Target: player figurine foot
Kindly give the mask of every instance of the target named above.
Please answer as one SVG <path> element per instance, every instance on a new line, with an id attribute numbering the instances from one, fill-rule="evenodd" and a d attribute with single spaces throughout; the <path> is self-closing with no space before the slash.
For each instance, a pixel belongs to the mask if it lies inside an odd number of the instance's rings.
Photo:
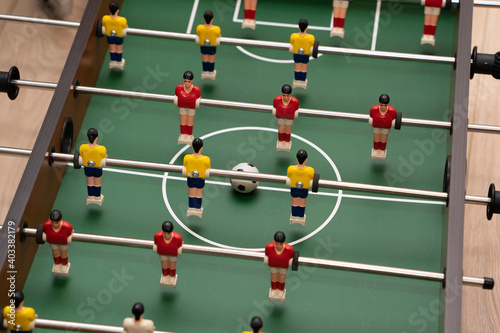
<path id="1" fill-rule="evenodd" d="M 183 144 L 191 145 L 194 138 L 194 136 L 192 135 L 180 134 L 178 140 L 178 145 Z"/>
<path id="2" fill-rule="evenodd" d="M 244 19 L 242 23 L 242 29 L 248 28 L 249 29 L 255 30 L 256 26 L 256 24 L 255 20 L 248 19 Z"/>
<path id="3" fill-rule="evenodd" d="M 163 274 L 160 281 L 160 285 L 162 286 L 166 286 L 174 288 L 176 288 L 177 278 L 178 280 L 178 276 L 177 274 L 174 276 L 163 276 Z"/>
<path id="4" fill-rule="evenodd" d="M 86 204 L 87 205 L 94 204 L 98 204 L 96 205 L 102 206 L 104 197 L 105 196 L 101 194 L 99 197 L 95 197 L 91 196 L 87 197 Z"/>
<path id="5" fill-rule="evenodd" d="M 431 35 L 426 35 L 424 34 L 421 39 L 421 45 L 425 44 L 429 44 L 433 46 L 435 45 L 435 36 Z"/>
<path id="6" fill-rule="evenodd" d="M 217 71 L 215 70 L 213 71 L 203 71 L 201 75 L 201 79 L 209 79 L 214 80 L 216 79 L 216 75 Z"/>
<path id="7" fill-rule="evenodd" d="M 305 226 L 306 215 L 305 213 L 303 217 L 299 217 L 291 215 L 290 216 L 290 224 L 300 224 L 304 226 Z"/>
<path id="8" fill-rule="evenodd" d="M 53 264 L 52 272 L 52 275 L 56 275 L 69 276 L 69 273 L 71 265 L 69 262 L 67 265 L 57 264 L 59 265 Z"/>
<path id="9" fill-rule="evenodd" d="M 293 80 L 293 88 L 302 88 L 306 90 L 307 90 L 307 85 L 308 81 L 307 79 L 303 81 L 301 80 Z"/>
<path id="10" fill-rule="evenodd" d="M 120 62 L 116 61 L 110 61 L 109 65 L 109 69 L 116 69 L 123 70 L 124 68 L 125 63 L 125 59 L 121 58 L 123 59 Z"/>
<path id="11" fill-rule="evenodd" d="M 270 287 L 269 291 L 269 295 L 268 299 L 271 301 L 280 301 L 284 303 L 285 302 L 286 294 L 286 288 L 285 290 L 271 289 Z"/>
<path id="12" fill-rule="evenodd" d="M 290 152 L 292 143 L 291 141 L 285 142 L 287 141 L 277 141 L 276 150 L 277 151 L 283 151 Z"/>
<path id="13" fill-rule="evenodd" d="M 344 28 L 339 28 L 333 27 L 330 33 L 330 37 L 332 37 L 336 36 L 342 38 L 344 38 L 345 31 Z"/>
<path id="14" fill-rule="evenodd" d="M 202 218 L 203 212 L 203 208 L 188 208 L 186 216 L 196 216 L 200 218 Z"/>
<path id="15" fill-rule="evenodd" d="M 371 159 L 373 160 L 375 159 L 386 160 L 386 158 L 387 150 L 380 150 L 378 149 L 376 150 L 372 148 L 372 150 Z"/>

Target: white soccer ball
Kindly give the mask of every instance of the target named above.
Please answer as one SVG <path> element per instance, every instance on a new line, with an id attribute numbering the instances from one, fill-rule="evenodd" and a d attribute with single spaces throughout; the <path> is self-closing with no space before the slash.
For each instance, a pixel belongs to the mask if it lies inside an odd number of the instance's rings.
<path id="1" fill-rule="evenodd" d="M 230 179 L 231 184 L 234 189 L 238 192 L 243 193 L 249 193 L 253 191 L 258 187 L 259 183 L 258 181 L 252 180 Z M 238 164 L 232 169 L 233 171 L 254 172 L 258 173 L 259 171 L 255 166 L 249 163 L 244 162 Z"/>

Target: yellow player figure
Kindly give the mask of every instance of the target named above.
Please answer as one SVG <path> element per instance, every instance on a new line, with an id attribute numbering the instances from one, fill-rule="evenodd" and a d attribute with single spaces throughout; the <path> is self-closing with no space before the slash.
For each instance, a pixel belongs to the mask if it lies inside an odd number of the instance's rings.
<path id="1" fill-rule="evenodd" d="M 262 333 L 263 322 L 261 318 L 257 316 L 254 316 L 251 321 L 250 326 L 252 329 L 252 331 L 245 331 L 242 333 Z"/>
<path id="2" fill-rule="evenodd" d="M 307 19 L 300 19 L 298 23 L 300 32 L 291 34 L 290 41 L 290 52 L 292 52 L 294 57 L 295 69 L 295 75 L 293 83 L 293 88 L 299 87 L 300 88 L 307 89 L 307 69 L 310 55 L 313 53 L 313 49 L 315 41 L 315 37 L 311 34 L 307 34 L 308 24 Z"/>
<path id="3" fill-rule="evenodd" d="M 256 14 L 257 0 L 244 0 L 244 19 L 242 23 L 242 29 L 248 28 L 254 30 L 255 30 L 256 25 L 255 16 Z"/>
<path id="4" fill-rule="evenodd" d="M 84 166 L 84 170 L 87 180 L 88 197 L 86 203 L 87 205 L 92 204 L 97 204 L 102 207 L 104 197 L 101 193 L 101 188 L 102 182 L 101 178 L 103 173 L 102 169 L 105 165 L 107 155 L 107 151 L 105 147 L 97 144 L 98 132 L 96 128 L 92 128 L 87 131 L 88 144 L 82 144 L 79 149 L 80 159 L 80 164 Z"/>
<path id="5" fill-rule="evenodd" d="M 192 141 L 193 154 L 189 154 L 184 157 L 182 174 L 187 177 L 187 184 L 189 189 L 188 193 L 189 199 L 189 204 L 187 212 L 187 216 L 193 215 L 202 218 L 203 211 L 202 204 L 203 189 L 205 185 L 205 178 L 209 178 L 210 161 L 209 157 L 201 155 L 203 148 L 203 139 L 197 138 Z"/>
<path id="6" fill-rule="evenodd" d="M 125 59 L 122 58 L 123 48 L 123 39 L 126 35 L 127 22 L 126 18 L 119 16 L 120 9 L 118 3 L 114 1 L 110 3 L 109 8 L 111 15 L 105 15 L 102 19 L 102 32 L 107 38 L 110 50 L 110 59 L 109 68 L 111 69 L 116 68 L 123 70 L 125 63 Z"/>
<path id="7" fill-rule="evenodd" d="M 292 206 L 292 213 L 290 217 L 290 224 L 298 223 L 304 225 L 306 220 L 305 209 L 309 189 L 312 185 L 315 173 L 313 168 L 305 165 L 308 156 L 305 150 L 302 149 L 298 151 L 296 156 L 298 164 L 289 166 L 287 170 L 287 185 L 291 186 Z"/>
<path id="8" fill-rule="evenodd" d="M 205 24 L 197 26 L 196 33 L 197 36 L 195 40 L 200 46 L 202 57 L 202 67 L 203 69 L 201 79 L 210 79 L 215 80 L 216 77 L 215 62 L 216 47 L 220 45 L 221 28 L 212 24 L 214 16 L 213 11 L 207 10 L 204 14 L 204 18 Z"/>
<path id="9" fill-rule="evenodd" d="M 12 332 L 28 333 L 32 332 L 35 328 L 35 324 L 36 314 L 33 308 L 27 307 L 24 306 L 24 295 L 22 291 L 15 291 L 11 298 L 10 305 L 6 306 L 3 311 L 3 325 L 7 328 Z"/>

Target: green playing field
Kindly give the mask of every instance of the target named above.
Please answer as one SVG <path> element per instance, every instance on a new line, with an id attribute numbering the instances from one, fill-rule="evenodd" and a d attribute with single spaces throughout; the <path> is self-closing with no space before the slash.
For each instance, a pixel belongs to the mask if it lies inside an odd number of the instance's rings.
<path id="1" fill-rule="evenodd" d="M 146 318 L 154 320 L 157 330 L 180 332 L 239 332 L 249 329 L 249 319 L 256 314 L 264 318 L 264 332 L 438 332 L 440 283 L 302 266 L 298 272 L 288 272 L 286 303 L 268 301 L 269 273 L 264 263 L 184 253 L 178 260 L 178 288 L 160 287 L 160 260 L 152 250 L 76 242 L 69 247 L 71 270 L 69 278 L 52 277 L 50 246 L 40 246 L 25 287 L 26 305 L 34 307 L 41 318 L 120 326 L 135 301 L 145 303 Z M 290 196 L 286 186 L 261 182 L 256 192 L 245 196 L 232 190 L 228 179 L 210 177 L 204 190 L 204 218 L 186 217 L 187 187 L 183 175 L 110 167 L 104 170 L 102 192 L 105 198 L 103 207 L 85 206 L 86 182 L 82 170 L 67 169 L 54 209 L 62 210 L 63 218 L 72 224 L 76 232 L 151 240 L 166 219 L 172 221 L 185 243 L 262 250 L 277 230 L 282 230 L 301 256 L 439 272 L 441 268 L 443 203 L 359 192 L 322 189 L 308 197 L 306 226 L 289 225 Z M 294 122 L 291 153 L 275 152 L 277 123 L 271 114 L 202 106 L 196 113 L 194 135 L 205 139 L 204 155 L 210 156 L 213 168 L 229 169 L 241 162 L 252 162 L 262 173 L 284 175 L 288 166 L 295 163 L 295 151 L 305 148 L 309 154 L 308 162 L 323 179 L 441 191 L 448 133 L 444 130 L 404 127 L 389 134 L 387 161 L 371 161 L 372 131 L 368 123 L 301 116 Z M 441 12 L 435 48 L 419 45 L 423 26 L 423 7 L 416 3 L 384 2 L 378 15 L 375 1 L 353 0 L 347 14 L 345 39 L 330 38 L 331 1 L 259 1 L 256 31 L 240 30 L 243 10 L 240 0 L 186 0 L 148 1 L 126 0 L 121 10 L 130 27 L 193 33 L 205 10 L 212 9 L 223 36 L 287 42 L 299 18 L 305 16 L 321 45 L 452 56 L 456 9 Z M 185 70 L 193 71 L 203 98 L 271 105 L 282 85 L 293 81 L 293 64 L 290 52 L 247 47 L 219 46 L 216 57 L 217 81 L 201 80 L 201 55 L 195 42 L 133 36 L 126 37 L 124 45 L 125 70 L 121 74 L 108 69 L 109 54 L 104 63 L 96 86 L 172 95 Z M 438 120 L 448 119 L 452 65 L 324 54 L 309 62 L 308 90 L 294 89 L 293 94 L 304 108 L 367 114 L 383 92 L 391 95 L 391 105 L 405 117 Z M 180 123 L 177 108 L 173 103 L 115 97 L 93 96 L 75 147 L 86 142 L 86 130 L 91 127 L 99 129 L 99 141 L 113 158 L 179 164 L 191 148 L 177 144 Z M 377 30 L 373 25 L 379 16 Z"/>

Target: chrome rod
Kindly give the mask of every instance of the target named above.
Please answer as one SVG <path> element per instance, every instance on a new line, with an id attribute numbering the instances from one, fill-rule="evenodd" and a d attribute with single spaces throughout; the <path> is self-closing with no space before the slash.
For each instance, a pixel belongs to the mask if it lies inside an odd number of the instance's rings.
<path id="1" fill-rule="evenodd" d="M 411 278 L 434 281 L 443 281 L 445 277 L 443 273 L 375 265 L 314 258 L 306 257 L 299 257 L 298 263 L 303 266 L 310 266 L 330 269 L 343 270 Z M 208 255 L 262 261 L 265 257 L 264 253 L 251 251 L 197 245 L 183 244 L 181 252 Z M 73 241 L 77 241 L 144 248 L 149 249 L 153 248 L 153 240 L 147 240 L 89 234 L 77 233 L 73 233 L 72 237 Z M 483 278 L 463 277 L 463 282 L 470 285 L 479 286 L 483 286 L 485 281 Z M 33 228 L 26 228 L 22 230 L 26 236 L 35 237 L 37 230 Z"/>
<path id="2" fill-rule="evenodd" d="M 348 182 L 319 179 L 318 186 L 322 188 L 326 188 L 357 191 L 378 193 L 416 197 L 445 201 L 449 195 L 445 192 L 442 192 L 404 188 Z M 242 179 L 264 181 L 286 184 L 287 177 L 282 175 L 277 175 L 269 174 L 218 169 L 209 169 L 210 175 L 228 178 Z M 126 167 L 181 173 L 183 168 L 181 165 L 148 162 L 110 158 L 106 158 L 106 165 L 111 166 Z M 482 205 L 488 205 L 491 201 L 490 197 L 485 197 L 466 195 L 465 198 L 466 203 L 470 203 Z M 27 156 L 29 150 L 0 146 L 0 153 L 12 155 L 20 155 Z M 54 161 L 68 162 L 72 163 L 74 158 L 73 154 L 53 153 L 51 155 Z"/>

